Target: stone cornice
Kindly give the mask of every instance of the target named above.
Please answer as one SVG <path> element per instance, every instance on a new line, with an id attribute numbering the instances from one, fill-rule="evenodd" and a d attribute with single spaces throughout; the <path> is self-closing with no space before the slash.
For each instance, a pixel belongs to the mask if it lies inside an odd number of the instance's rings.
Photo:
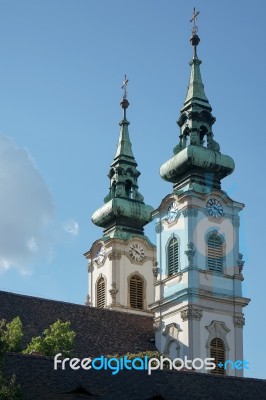
<path id="1" fill-rule="evenodd" d="M 216 276 L 233 280 L 234 279 L 238 280 L 243 281 L 244 279 L 242 274 L 237 274 L 231 275 L 227 274 L 223 274 L 205 269 L 198 268 L 198 267 L 194 265 L 190 265 L 178 272 L 176 275 L 168 277 L 168 276 L 160 281 L 158 280 L 156 284 L 157 285 L 163 284 L 169 281 L 173 280 L 177 278 L 180 280 L 180 276 L 190 271 L 197 271 L 200 273 L 205 275 Z"/>
<path id="2" fill-rule="evenodd" d="M 181 314 L 181 312 L 190 306 L 196 309 L 200 309 L 201 312 L 202 310 L 202 313 L 207 312 L 213 313 L 219 315 L 226 315 L 232 318 L 234 318 L 235 314 L 234 310 L 222 309 L 213 307 L 209 307 L 202 304 L 200 304 L 200 308 L 199 308 L 199 304 L 191 303 L 193 304 L 186 304 L 184 307 L 180 302 L 180 307 L 178 308 L 173 307 L 173 308 L 168 311 L 163 311 L 163 317 L 157 317 L 155 321 L 159 320 L 158 321 L 163 318 L 174 317 Z M 160 306 L 159 302 L 158 302 L 151 305 L 149 305 L 149 307 L 153 306 L 154 313 L 156 310 L 154 307 L 156 303 L 156 308 L 160 307 Z"/>
<path id="3" fill-rule="evenodd" d="M 168 304 L 174 301 L 189 301 L 193 299 L 193 298 L 204 299 L 226 303 L 238 305 L 243 307 L 249 304 L 250 300 L 249 298 L 241 297 L 236 297 L 215 292 L 199 289 L 186 288 L 165 298 L 150 305 L 150 307 L 154 309 L 161 306 Z"/>

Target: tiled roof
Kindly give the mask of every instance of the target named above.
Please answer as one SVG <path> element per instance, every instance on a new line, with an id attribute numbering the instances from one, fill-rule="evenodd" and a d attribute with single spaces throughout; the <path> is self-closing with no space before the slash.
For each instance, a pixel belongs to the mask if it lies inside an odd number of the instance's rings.
<path id="1" fill-rule="evenodd" d="M 133 400 L 175 400 L 179 398 L 183 400 L 230 400 L 266 400 L 266 380 L 226 377 L 182 371 L 155 371 L 149 376 L 146 371 L 129 371 L 123 370 L 113 376 L 110 370 L 73 370 L 68 367 L 64 370 L 54 370 L 53 358 L 39 356 L 15 354 L 7 354 L 5 364 L 5 373 L 10 377 L 14 372 L 21 387 L 24 400 L 84 400 L 88 399 L 111 400 L 120 399 Z M 153 318 L 104 309 L 96 309 L 85 306 L 15 294 L 6 292 L 0 292 L 0 318 L 4 318 L 9 321 L 15 317 L 20 316 L 26 333 L 25 342 L 29 342 L 32 337 L 41 334 L 43 330 L 58 319 L 71 322 L 71 327 L 77 333 L 75 352 L 78 357 L 98 356 L 106 354 L 122 354 L 155 349 L 154 345 L 151 341 L 154 335 L 152 326 Z"/>
<path id="2" fill-rule="evenodd" d="M 114 311 L 107 309 L 99 309 L 86 306 L 63 302 L 44 299 L 0 291 L 0 317 L 10 321 L 17 316 L 20 316 L 25 334 L 24 345 L 30 341 L 32 337 L 39 335 L 54 322 L 59 319 L 64 322 L 71 321 L 71 328 L 76 332 L 75 347 L 74 352 L 78 357 L 108 355 L 117 354 L 121 355 L 128 352 L 135 353 L 139 351 L 156 350 L 154 345 L 153 318 L 150 316 L 142 316 L 125 312 Z"/>
<path id="3" fill-rule="evenodd" d="M 186 400 L 266 400 L 266 380 L 217 376 L 193 372 L 165 371 L 154 371 L 149 376 L 146 371 L 121 371 L 116 375 L 112 375 L 111 371 L 79 370 L 74 371 L 68 368 L 64 370 L 53 370 L 53 358 L 8 354 L 5 365 L 6 371 L 9 375 L 14 372 L 21 387 L 25 400 L 84 400 L 88 399 L 111 400 L 175 400 L 179 399 Z"/>

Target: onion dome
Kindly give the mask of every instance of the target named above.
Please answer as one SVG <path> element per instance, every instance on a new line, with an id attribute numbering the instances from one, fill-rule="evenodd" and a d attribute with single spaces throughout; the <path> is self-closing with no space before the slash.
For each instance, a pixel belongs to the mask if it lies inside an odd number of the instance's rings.
<path id="1" fill-rule="evenodd" d="M 220 145 L 214 139 L 212 127 L 216 120 L 212 113 L 212 108 L 206 96 L 201 76 L 200 67 L 202 61 L 198 59 L 197 52 L 197 47 L 200 41 L 194 24 L 194 26 L 190 40 L 194 50 L 193 57 L 189 64 L 191 67 L 190 79 L 184 104 L 181 110 L 177 123 L 180 129 L 179 143 L 173 149 L 174 156 L 163 164 L 160 169 L 160 174 L 163 179 L 174 184 L 174 190 L 179 191 L 191 190 L 192 189 L 202 192 L 209 191 L 213 189 L 220 189 L 221 185 L 220 180 L 233 172 L 234 168 L 234 162 L 232 158 L 226 155 L 221 154 Z"/>
<path id="2" fill-rule="evenodd" d="M 96 225 L 104 228 L 104 236 L 113 237 L 126 238 L 132 234 L 143 235 L 144 233 L 143 227 L 151 220 L 152 207 L 145 204 L 144 199 L 138 189 L 138 180 L 140 173 L 137 168 L 137 164 L 132 151 L 132 145 L 130 140 L 128 126 L 130 124 L 126 117 L 126 111 L 129 105 L 127 98 L 126 87 L 128 80 L 125 78 L 123 85 L 124 93 L 123 98 L 120 104 L 123 110 L 123 118 L 120 124 L 120 133 L 116 153 L 113 161 L 111 164 L 108 176 L 110 180 L 109 194 L 104 199 L 105 204 L 92 214 L 92 222 Z"/>

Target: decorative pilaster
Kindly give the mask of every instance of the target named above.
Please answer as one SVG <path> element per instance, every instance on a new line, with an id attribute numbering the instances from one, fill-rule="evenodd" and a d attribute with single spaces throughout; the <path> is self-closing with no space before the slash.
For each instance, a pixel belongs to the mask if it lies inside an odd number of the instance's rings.
<path id="1" fill-rule="evenodd" d="M 162 326 L 161 321 L 160 319 L 155 319 L 153 325 L 153 327 L 155 331 L 159 331 L 161 327 Z"/>
<path id="2" fill-rule="evenodd" d="M 158 233 L 162 232 L 163 231 L 163 227 L 161 222 L 157 222 L 155 226 L 155 232 Z"/>
<path id="3" fill-rule="evenodd" d="M 198 210 L 194 208 L 188 208 L 184 210 L 183 209 L 182 213 L 184 217 L 196 217 L 198 214 Z"/>
<path id="4" fill-rule="evenodd" d="M 238 216 L 234 216 L 232 219 L 232 223 L 235 228 L 239 228 L 240 224 L 240 218 Z"/>
<path id="5" fill-rule="evenodd" d="M 108 257 L 110 261 L 113 260 L 120 260 L 122 255 L 121 252 L 118 252 L 114 250 L 108 254 Z"/>

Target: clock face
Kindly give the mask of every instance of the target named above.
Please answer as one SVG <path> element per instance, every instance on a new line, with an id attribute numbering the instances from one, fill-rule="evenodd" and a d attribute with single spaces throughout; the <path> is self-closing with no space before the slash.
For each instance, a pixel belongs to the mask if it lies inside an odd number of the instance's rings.
<path id="1" fill-rule="evenodd" d="M 98 265 L 103 263 L 104 259 L 105 259 L 106 251 L 104 247 L 105 246 L 101 246 L 98 250 L 96 254 L 96 258 L 95 260 Z"/>
<path id="2" fill-rule="evenodd" d="M 168 208 L 167 216 L 167 220 L 170 224 L 172 222 L 177 218 L 178 214 L 178 207 L 176 202 L 174 202 L 170 204 Z"/>
<path id="3" fill-rule="evenodd" d="M 137 243 L 133 243 L 129 248 L 129 253 L 131 258 L 136 261 L 141 261 L 143 260 L 145 256 L 144 249 Z"/>
<path id="4" fill-rule="evenodd" d="M 211 198 L 207 201 L 206 207 L 207 207 L 208 214 L 213 218 L 219 219 L 223 217 L 223 209 L 222 205 L 217 199 Z"/>

